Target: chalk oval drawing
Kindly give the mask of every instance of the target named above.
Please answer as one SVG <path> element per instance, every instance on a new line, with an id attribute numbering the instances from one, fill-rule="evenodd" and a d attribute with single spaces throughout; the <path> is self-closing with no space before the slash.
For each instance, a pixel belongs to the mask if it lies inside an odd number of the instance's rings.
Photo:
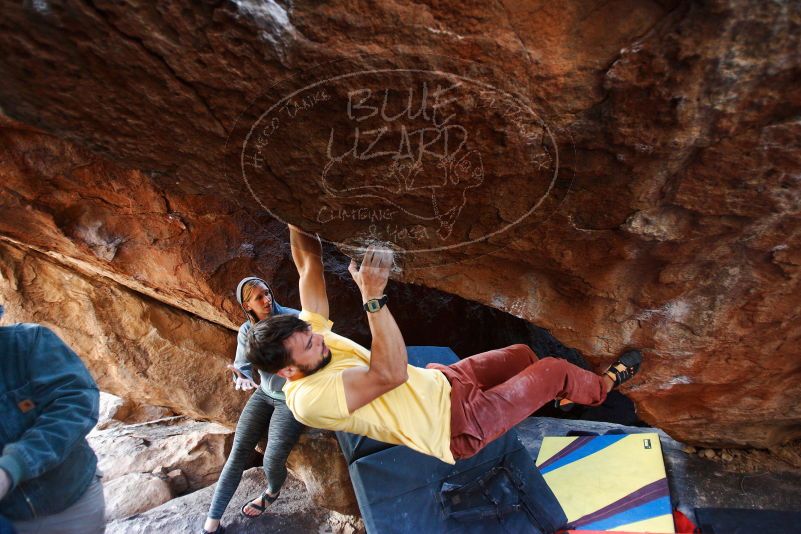
<path id="1" fill-rule="evenodd" d="M 554 135 L 547 123 L 522 98 L 481 81 L 453 72 L 406 68 L 389 68 L 346 72 L 305 83 L 279 99 L 274 94 L 269 106 L 255 118 L 243 136 L 238 164 L 249 191 L 263 208 L 280 221 L 291 203 L 293 214 L 301 213 L 307 229 L 319 232 L 322 238 L 346 248 L 361 247 L 377 240 L 392 243 L 398 252 L 405 254 L 445 251 L 495 239 L 539 211 L 554 190 L 559 172 L 559 149 Z"/>

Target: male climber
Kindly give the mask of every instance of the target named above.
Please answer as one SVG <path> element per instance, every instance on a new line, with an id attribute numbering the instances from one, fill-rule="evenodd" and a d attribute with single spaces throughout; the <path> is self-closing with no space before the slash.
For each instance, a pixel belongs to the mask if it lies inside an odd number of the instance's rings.
<path id="1" fill-rule="evenodd" d="M 312 427 L 345 431 L 394 444 L 401 444 L 449 463 L 470 457 L 554 398 L 569 398 L 574 402 L 590 406 L 602 403 L 610 390 L 631 378 L 638 371 L 642 357 L 638 350 L 628 351 L 600 376 L 556 358 L 539 359 L 527 345 L 514 345 L 472 356 L 449 366 L 431 363 L 425 370 L 408 365 L 404 339 L 388 307 L 384 291 L 394 259 L 391 251 L 369 247 L 359 268 L 353 260 L 348 268 L 362 295 L 372 337 L 371 351 L 333 332 L 323 272 L 320 241 L 290 226 L 291 251 L 300 276 L 301 315 L 275 315 L 252 326 L 247 345 L 247 357 L 256 369 L 286 377 L 286 403 L 298 421 Z"/>

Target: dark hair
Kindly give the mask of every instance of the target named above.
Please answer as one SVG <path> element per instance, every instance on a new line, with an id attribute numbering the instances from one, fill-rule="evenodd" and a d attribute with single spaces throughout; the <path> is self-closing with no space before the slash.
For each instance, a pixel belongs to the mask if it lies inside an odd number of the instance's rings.
<path id="1" fill-rule="evenodd" d="M 308 330 L 310 325 L 296 316 L 291 314 L 271 316 L 255 324 L 248 332 L 245 354 L 248 360 L 256 370 L 274 373 L 292 363 L 290 354 L 283 342 L 294 333 Z"/>

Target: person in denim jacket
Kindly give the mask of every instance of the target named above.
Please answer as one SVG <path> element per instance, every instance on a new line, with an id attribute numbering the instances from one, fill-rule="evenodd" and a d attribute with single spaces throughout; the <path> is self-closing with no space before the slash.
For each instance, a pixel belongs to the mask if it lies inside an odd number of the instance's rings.
<path id="1" fill-rule="evenodd" d="M 45 531 L 82 534 L 105 531 L 103 492 L 96 475 L 97 458 L 85 438 L 98 420 L 99 394 L 97 386 L 81 360 L 59 337 L 46 327 L 34 324 L 14 324 L 0 327 L 0 457 L 0 515 L 11 521 L 18 534 Z"/>

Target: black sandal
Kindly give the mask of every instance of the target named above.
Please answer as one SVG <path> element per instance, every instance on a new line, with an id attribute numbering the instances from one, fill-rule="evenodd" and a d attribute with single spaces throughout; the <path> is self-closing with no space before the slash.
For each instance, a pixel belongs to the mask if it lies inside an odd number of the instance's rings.
<path id="1" fill-rule="evenodd" d="M 642 360 L 642 355 L 639 350 L 633 349 L 626 352 L 605 371 L 605 374 L 613 380 L 613 390 L 636 375 L 639 370 Z M 558 398 L 554 400 L 554 408 L 564 412 L 569 412 L 575 407 L 575 403 L 567 398 Z M 622 370 L 616 368 L 621 365 L 626 368 Z"/>
<path id="2" fill-rule="evenodd" d="M 627 351 L 605 371 L 606 375 L 613 380 L 613 389 L 618 387 L 636 375 L 640 368 L 642 361 L 642 353 L 638 350 L 634 349 Z M 623 366 L 625 369 L 618 369 L 619 366 Z"/>
<path id="3" fill-rule="evenodd" d="M 225 529 L 222 525 L 218 525 L 217 529 L 215 531 L 211 532 L 207 531 L 204 527 L 202 530 L 202 534 L 223 534 L 225 533 Z"/>
<path id="4" fill-rule="evenodd" d="M 569 399 L 565 398 L 558 398 L 554 400 L 554 407 L 559 410 L 563 412 L 569 412 L 575 407 L 575 403 Z"/>
<path id="5" fill-rule="evenodd" d="M 262 501 L 263 505 L 252 504 L 252 500 L 244 504 L 241 508 L 241 512 L 245 517 L 254 519 L 261 516 L 265 511 L 268 505 L 274 503 L 277 499 L 279 497 L 280 493 L 274 496 L 269 496 L 266 489 L 260 496 L 260 500 Z M 253 515 L 245 514 L 245 510 L 248 506 L 257 510 L 260 513 Z"/>

